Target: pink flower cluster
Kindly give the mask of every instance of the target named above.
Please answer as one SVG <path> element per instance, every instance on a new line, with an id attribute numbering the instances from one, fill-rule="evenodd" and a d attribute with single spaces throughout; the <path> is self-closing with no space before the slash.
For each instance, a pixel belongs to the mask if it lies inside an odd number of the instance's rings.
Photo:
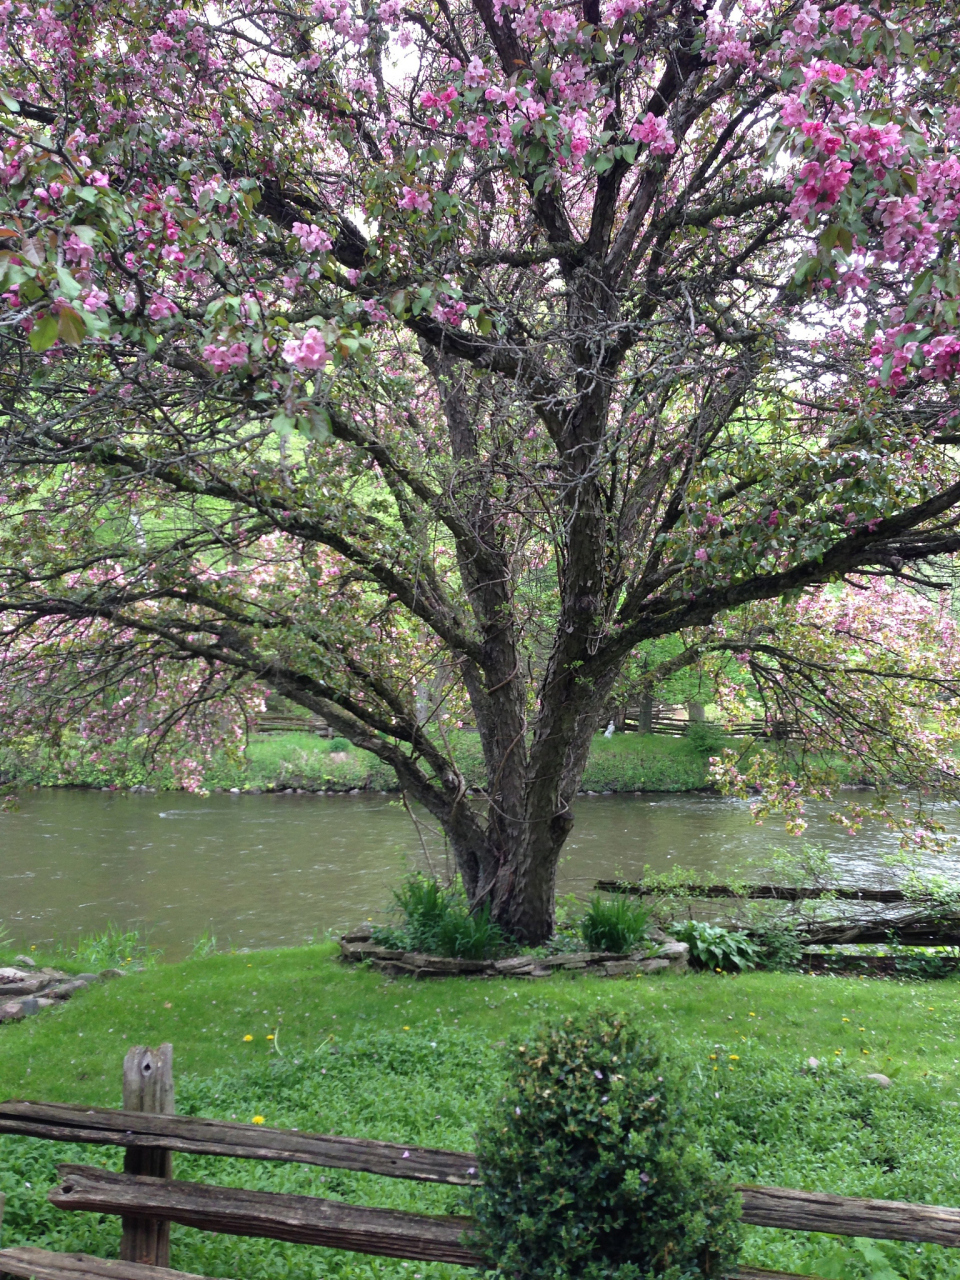
<path id="1" fill-rule="evenodd" d="M 399 205 L 400 209 L 429 213 L 432 206 L 432 200 L 428 193 L 419 191 L 408 186 L 403 186 L 401 199 Z"/>
<path id="2" fill-rule="evenodd" d="M 155 321 L 175 316 L 179 309 L 176 304 L 162 294 L 153 294 L 147 309 L 147 313 L 150 319 Z"/>
<path id="3" fill-rule="evenodd" d="M 307 224 L 300 222 L 295 222 L 292 227 L 292 233 L 299 241 L 304 252 L 326 252 L 332 248 L 332 240 L 328 233 L 315 224 Z"/>
<path id="4" fill-rule="evenodd" d="M 648 112 L 642 121 L 636 121 L 629 131 L 629 135 L 632 140 L 648 144 L 651 155 L 672 154 L 677 148 L 671 131 L 665 120 Z"/>
<path id="5" fill-rule="evenodd" d="M 226 373 L 232 367 L 245 365 L 249 359 L 249 349 L 247 344 L 243 342 L 237 342 L 227 347 L 210 344 L 203 349 L 203 357 L 212 367 L 216 374 Z"/>
<path id="6" fill-rule="evenodd" d="M 284 344 L 282 357 L 300 371 L 313 370 L 323 368 L 328 362 L 330 358 L 322 335 L 317 329 L 310 327 L 301 339 L 290 338 Z"/>
<path id="7" fill-rule="evenodd" d="M 850 180 L 851 162 L 838 160 L 834 155 L 824 163 L 814 160 L 809 161 L 800 169 L 799 180 L 789 210 L 791 217 L 798 221 L 807 221 L 811 214 L 827 210 L 834 206 Z"/>

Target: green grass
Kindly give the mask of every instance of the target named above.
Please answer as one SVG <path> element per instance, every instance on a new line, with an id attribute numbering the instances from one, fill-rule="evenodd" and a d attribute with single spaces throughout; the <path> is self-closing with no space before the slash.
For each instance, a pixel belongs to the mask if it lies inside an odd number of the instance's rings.
<path id="1" fill-rule="evenodd" d="M 739 1179 L 843 1193 L 951 1204 L 960 1192 L 959 981 L 914 984 L 757 973 L 734 977 L 706 974 L 616 980 L 561 974 L 541 982 L 388 979 L 366 968 L 342 966 L 329 945 L 191 960 L 121 977 L 22 1023 L 0 1026 L 0 1096 L 118 1105 L 122 1056 L 131 1045 L 172 1040 L 180 1111 L 248 1121 L 260 1113 L 268 1124 L 469 1149 L 477 1115 L 496 1098 L 503 1040 L 578 1007 L 606 1007 L 658 1028 L 684 1066 L 714 1148 Z M 117 1152 L 1 1137 L 0 1189 L 9 1193 L 4 1243 L 31 1242 L 116 1256 L 116 1220 L 53 1211 L 44 1200 L 58 1160 L 118 1165 Z M 440 1280 L 457 1270 L 259 1241 L 240 1241 L 175 1227 L 173 1266 L 216 1276 L 380 1277 Z M 745 1257 L 756 1264 L 860 1280 L 960 1280 L 960 1256 L 932 1247 L 873 1245 L 894 1269 L 868 1262 L 857 1245 L 824 1237 L 752 1229 Z M 304 1167 L 177 1157 L 177 1176 L 224 1183 L 337 1196 L 360 1202 L 437 1211 L 455 1207 L 455 1191 Z M 886 1092 L 864 1078 L 869 1071 L 883 1071 L 895 1081 Z M 803 1069 L 811 1055 L 823 1064 L 816 1073 Z"/>
<path id="2" fill-rule="evenodd" d="M 213 761 L 204 778 L 208 788 L 294 788 L 346 790 L 357 789 L 396 790 L 395 773 L 370 753 L 351 748 L 345 759 L 332 760 L 329 741 L 308 733 L 291 732 L 255 736 L 250 740 L 244 762 L 238 763 L 224 757 Z M 706 786 L 706 754 L 687 739 L 655 735 L 618 735 L 608 741 L 599 733 L 594 739 L 582 786 L 585 791 L 682 791 Z M 119 772 L 90 764 L 70 777 L 73 783 L 93 787 L 113 785 L 125 787 L 147 783 L 162 789 L 173 785 L 169 769 L 150 775 L 139 761 L 132 760 L 127 770 Z M 64 780 L 56 769 L 43 763 L 42 751 L 32 760 L 0 756 L 0 772 L 21 785 L 56 785 Z M 461 731 L 449 735 L 456 759 L 470 787 L 484 784 L 483 760 L 478 734 Z"/>

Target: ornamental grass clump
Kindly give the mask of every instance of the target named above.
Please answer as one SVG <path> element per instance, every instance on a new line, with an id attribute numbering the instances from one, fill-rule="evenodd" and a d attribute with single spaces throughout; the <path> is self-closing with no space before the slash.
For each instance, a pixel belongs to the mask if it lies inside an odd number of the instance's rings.
<path id="1" fill-rule="evenodd" d="M 581 934 L 585 944 L 591 950 L 621 954 L 630 952 L 647 939 L 651 909 L 641 902 L 632 902 L 626 895 L 618 895 L 610 901 L 604 901 L 598 894 L 592 900 L 581 922 Z"/>
<path id="2" fill-rule="evenodd" d="M 678 1078 L 668 1067 L 656 1042 L 617 1018 L 595 1013 L 538 1033 L 516 1048 L 507 1091 L 479 1134 L 477 1148 L 482 1184 L 472 1195 L 477 1225 L 474 1243 L 499 1273 L 517 1280 L 717 1280 L 735 1269 L 740 1242 L 738 1197 L 711 1154 L 704 1150 Z"/>

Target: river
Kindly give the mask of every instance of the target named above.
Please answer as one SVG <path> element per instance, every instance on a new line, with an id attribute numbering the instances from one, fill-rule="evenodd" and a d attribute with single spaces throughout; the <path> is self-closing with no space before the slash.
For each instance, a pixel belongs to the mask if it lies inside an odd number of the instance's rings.
<path id="1" fill-rule="evenodd" d="M 215 935 L 220 949 L 293 945 L 383 914 L 406 868 L 423 868 L 424 851 L 413 823 L 395 796 L 366 793 L 353 796 L 136 794 L 48 789 L 22 792 L 19 811 L 0 814 L 0 922 L 21 946 L 66 943 L 113 923 L 139 927 L 169 960 L 183 957 L 201 934 Z M 587 896 L 597 877 L 640 877 L 645 863 L 660 872 L 681 864 L 707 879 L 762 870 L 773 847 L 799 847 L 777 821 L 756 827 L 742 802 L 691 794 L 581 796 L 560 869 L 560 892 Z M 839 878 L 852 883 L 877 883 L 885 877 L 882 855 L 895 851 L 895 837 L 874 828 L 849 837 L 827 821 L 825 807 L 812 806 L 806 840 L 829 849 Z M 423 830 L 423 843 L 437 868 L 443 865 L 442 840 Z M 942 859 L 942 869 L 956 879 L 960 859 Z M 960 815 L 952 808 L 945 812 L 950 829 L 960 832 Z"/>

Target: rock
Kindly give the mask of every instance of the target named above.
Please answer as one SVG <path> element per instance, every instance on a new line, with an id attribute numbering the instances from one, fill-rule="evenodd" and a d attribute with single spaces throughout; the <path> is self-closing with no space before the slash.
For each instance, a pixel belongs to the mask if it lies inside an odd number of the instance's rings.
<path id="1" fill-rule="evenodd" d="M 817 1070 L 820 1064 L 819 1060 L 814 1057 L 810 1057 L 807 1061 L 807 1066 L 812 1070 Z"/>
<path id="2" fill-rule="evenodd" d="M 657 957 L 640 961 L 637 966 L 638 971 L 647 974 L 671 968 L 671 961 L 665 958 L 655 958 Z"/>
<path id="3" fill-rule="evenodd" d="M 19 955 L 14 957 L 14 964 L 16 964 L 32 969 L 36 967 L 36 961 L 32 957 L 25 955 Z"/>
<path id="4" fill-rule="evenodd" d="M 0 1022 L 19 1020 L 24 1016 L 21 1006 L 21 1002 L 17 1001 L 11 1001 L 0 1006 Z"/>
<path id="5" fill-rule="evenodd" d="M 47 994 L 55 1000 L 65 1000 L 70 998 L 79 991 L 88 989 L 88 982 L 77 979 L 72 981 L 59 984 L 49 989 Z"/>
<path id="6" fill-rule="evenodd" d="M 88 985 L 97 982 L 100 977 L 100 973 L 83 973 L 76 975 L 71 979 L 73 981 L 82 982 Z"/>
<path id="7" fill-rule="evenodd" d="M 232 787 L 230 790 L 230 794 L 235 794 L 240 795 L 240 788 L 236 787 Z"/>
<path id="8" fill-rule="evenodd" d="M 657 951 L 657 957 L 667 960 L 671 968 L 679 972 L 684 971 L 688 968 L 689 954 L 689 944 L 671 938 Z"/>
<path id="9" fill-rule="evenodd" d="M 869 1073 L 866 1077 L 866 1079 L 875 1081 L 878 1087 L 886 1089 L 890 1087 L 892 1082 L 890 1078 L 884 1074 L 880 1073 Z"/>
<path id="10" fill-rule="evenodd" d="M 648 962 L 638 962 L 627 959 L 605 962 L 602 966 L 602 972 L 608 976 L 620 976 L 635 973 L 640 969 L 641 965 Z M 663 962 L 663 967 L 666 967 L 666 962 Z"/>
<path id="11" fill-rule="evenodd" d="M 101 971 L 98 976 L 101 980 L 108 980 L 125 976 L 124 971 L 116 968 L 109 968 Z"/>
<path id="12" fill-rule="evenodd" d="M 35 996 L 28 996 L 19 1001 L 21 1016 L 28 1016 L 33 1015 L 39 1012 L 41 1007 L 40 1001 Z"/>
<path id="13" fill-rule="evenodd" d="M 357 795 L 361 793 L 361 790 L 358 788 L 354 788 L 349 791 L 349 795 Z"/>
<path id="14" fill-rule="evenodd" d="M 0 967 L 0 984 L 11 982 L 17 982 L 31 979 L 34 975 L 30 972 L 23 969 L 10 966 Z"/>
<path id="15" fill-rule="evenodd" d="M 41 1009 L 52 1006 L 55 1002 L 53 999 L 44 996 L 36 998 L 36 1003 Z"/>

